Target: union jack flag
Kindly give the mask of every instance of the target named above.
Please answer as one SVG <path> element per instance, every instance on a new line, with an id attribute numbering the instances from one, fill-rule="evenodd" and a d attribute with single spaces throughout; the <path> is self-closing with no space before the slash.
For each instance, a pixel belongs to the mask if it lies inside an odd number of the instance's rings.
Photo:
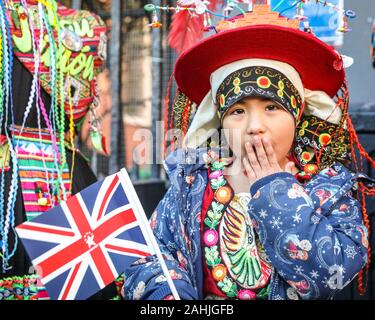
<path id="1" fill-rule="evenodd" d="M 53 299 L 86 299 L 113 281 L 119 274 L 123 273 L 125 268 L 137 259 L 155 254 L 153 236 L 142 208 L 133 186 L 125 170 L 119 172 L 91 185 L 66 201 L 35 218 L 16 227 L 17 232 L 39 276 L 49 295 Z"/>

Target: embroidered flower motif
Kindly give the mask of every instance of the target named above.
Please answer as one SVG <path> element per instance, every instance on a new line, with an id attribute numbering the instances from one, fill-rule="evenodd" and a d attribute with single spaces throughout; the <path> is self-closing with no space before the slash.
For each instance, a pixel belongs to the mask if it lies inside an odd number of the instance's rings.
<path id="1" fill-rule="evenodd" d="M 269 78 L 265 76 L 262 76 L 257 79 L 257 83 L 258 87 L 263 88 L 261 89 L 266 89 L 270 87 L 271 86 L 271 82 Z"/>
<path id="2" fill-rule="evenodd" d="M 311 153 L 306 151 L 302 153 L 302 157 L 303 161 L 308 162 L 313 158 L 313 153 Z"/>
<path id="3" fill-rule="evenodd" d="M 277 92 L 278 96 L 282 98 L 284 95 L 284 86 L 285 88 L 283 81 L 280 80 L 278 83 L 279 90 Z"/>
<path id="4" fill-rule="evenodd" d="M 334 193 L 329 190 L 325 189 L 318 189 L 315 193 L 315 195 L 319 198 L 320 204 L 321 207 L 327 200 L 331 198 L 333 194 Z"/>
<path id="5" fill-rule="evenodd" d="M 225 184 L 225 181 L 221 171 L 218 170 L 216 171 L 211 172 L 209 177 L 211 180 L 213 189 L 217 189 Z"/>
<path id="6" fill-rule="evenodd" d="M 256 298 L 256 293 L 252 292 L 254 291 L 248 290 L 244 289 L 246 290 L 240 290 L 238 293 L 238 298 L 241 300 L 252 300 Z"/>
<path id="7" fill-rule="evenodd" d="M 218 238 L 218 232 L 217 234 L 216 230 L 207 230 L 204 234 L 204 241 L 207 246 L 212 246 L 217 244 Z"/>
<path id="8" fill-rule="evenodd" d="M 323 147 L 329 144 L 330 144 L 331 140 L 331 136 L 327 133 L 324 133 L 319 136 L 319 142 L 321 145 Z"/>
<path id="9" fill-rule="evenodd" d="M 220 281 L 224 279 L 227 274 L 227 271 L 226 267 L 222 264 L 218 264 L 220 265 L 215 266 L 212 271 L 212 275 L 213 277 L 216 281 Z"/>
<path id="10" fill-rule="evenodd" d="M 237 77 L 233 80 L 232 84 L 233 82 L 234 89 L 234 93 L 237 95 L 241 90 L 241 86 L 240 88 L 241 81 L 239 77 Z"/>
<path id="11" fill-rule="evenodd" d="M 237 77 L 232 81 L 234 82 L 232 82 L 234 86 L 239 86 L 241 82 L 241 81 L 239 77 Z"/>
<path id="12" fill-rule="evenodd" d="M 306 127 L 307 129 L 309 125 L 309 122 L 308 121 L 304 121 L 301 125 L 301 127 L 298 134 L 300 135 L 298 136 L 304 136 L 305 134 Z"/>
<path id="13" fill-rule="evenodd" d="M 361 235 L 361 241 L 362 245 L 366 248 L 368 248 L 369 243 L 368 242 L 368 232 L 366 227 L 364 226 L 357 226 L 356 229 Z"/>
<path id="14" fill-rule="evenodd" d="M 216 192 L 215 193 L 215 197 L 219 203 L 226 204 L 231 198 L 231 192 L 230 188 L 226 186 L 221 186 L 223 187 L 218 188 Z"/>

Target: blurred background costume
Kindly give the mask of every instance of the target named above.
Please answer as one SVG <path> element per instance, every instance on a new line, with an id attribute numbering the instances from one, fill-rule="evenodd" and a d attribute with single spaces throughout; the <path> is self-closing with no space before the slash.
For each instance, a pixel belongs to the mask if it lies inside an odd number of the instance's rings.
<path id="1" fill-rule="evenodd" d="M 74 140 L 85 117 L 89 114 L 91 121 L 90 132 L 95 146 L 102 151 L 102 137 L 95 116 L 95 110 L 99 102 L 96 81 L 96 76 L 102 69 L 106 56 L 106 29 L 102 20 L 91 12 L 69 9 L 54 1 L 19 0 L 13 1 L 1 1 L 0 23 L 1 27 L 0 60 L 1 69 L 0 118 L 1 137 L 0 146 L 0 218 L 1 224 L 0 249 L 2 261 L 0 272 L 0 299 L 48 299 L 48 295 L 33 269 L 31 263 L 14 231 L 15 226 L 44 212 L 97 180 L 85 158 L 74 146 Z M 113 298 L 116 294 L 115 286 L 111 285 L 97 294 L 93 298 Z"/>

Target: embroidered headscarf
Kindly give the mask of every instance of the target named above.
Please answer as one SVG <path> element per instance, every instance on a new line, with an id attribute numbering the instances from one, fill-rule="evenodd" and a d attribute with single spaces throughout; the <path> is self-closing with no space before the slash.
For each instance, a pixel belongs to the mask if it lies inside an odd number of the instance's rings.
<path id="1" fill-rule="evenodd" d="M 289 64 L 273 60 L 263 59 L 244 59 L 223 66 L 212 73 L 210 79 L 211 89 L 197 108 L 186 135 L 183 141 L 183 147 L 197 147 L 207 143 L 207 139 L 215 137 L 215 129 L 220 129 L 222 120 L 230 106 L 246 97 L 261 97 L 273 100 L 280 105 L 293 116 L 296 126 L 295 142 L 293 146 L 293 155 L 298 166 L 308 174 L 314 173 L 320 168 L 327 167 L 337 160 L 350 160 L 350 155 L 348 141 L 348 134 L 337 135 L 340 123 L 343 119 L 343 111 L 337 103 L 323 91 L 311 90 L 305 88 L 297 71 Z"/>

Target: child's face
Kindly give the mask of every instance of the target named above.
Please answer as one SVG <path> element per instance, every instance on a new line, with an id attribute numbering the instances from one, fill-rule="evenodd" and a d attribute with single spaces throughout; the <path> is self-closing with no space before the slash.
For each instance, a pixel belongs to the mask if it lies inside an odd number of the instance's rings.
<path id="1" fill-rule="evenodd" d="M 253 136 L 267 137 L 271 142 L 280 166 L 283 167 L 287 162 L 287 155 L 291 148 L 294 138 L 295 132 L 295 128 L 293 116 L 283 108 L 271 100 L 252 97 L 248 97 L 236 103 L 227 110 L 223 120 L 223 127 L 228 144 L 236 157 L 243 158 L 246 154 L 245 143 L 249 141 L 253 145 Z"/>

